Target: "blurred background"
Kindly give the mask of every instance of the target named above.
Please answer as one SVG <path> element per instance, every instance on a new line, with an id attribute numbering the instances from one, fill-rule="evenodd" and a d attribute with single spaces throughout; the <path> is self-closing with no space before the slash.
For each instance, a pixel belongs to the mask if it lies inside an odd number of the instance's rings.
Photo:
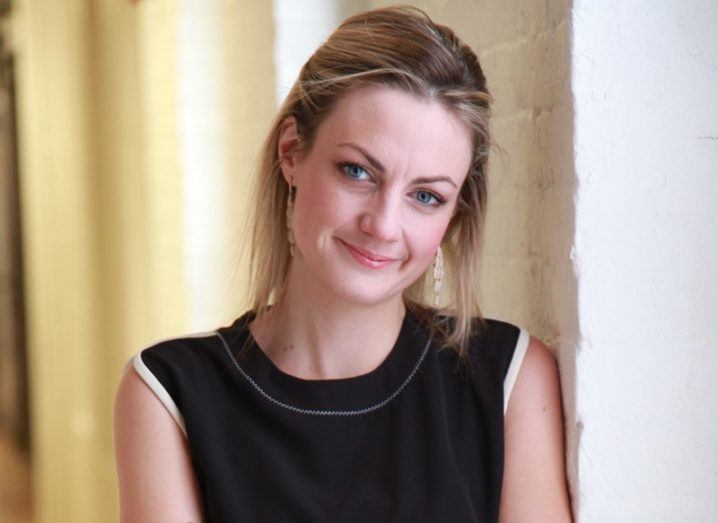
<path id="1" fill-rule="evenodd" d="M 336 0 L 0 0 L 0 523 L 115 521 L 118 513 L 111 419 L 115 390 L 129 356 L 160 338 L 211 329 L 230 321 L 243 310 L 246 267 L 240 258 L 250 179 L 258 150 L 273 114 L 304 61 L 336 25 L 349 14 L 391 2 Z M 451 27 L 478 52 L 495 100 L 492 125 L 498 147 L 491 161 L 489 211 L 481 286 L 486 314 L 520 324 L 548 342 L 560 362 L 565 413 L 568 475 L 576 520 L 601 522 L 718 521 L 718 356 L 712 334 L 718 302 L 718 49 L 718 5 L 714 0 L 660 1 L 574 0 L 438 0 L 410 2 Z"/>

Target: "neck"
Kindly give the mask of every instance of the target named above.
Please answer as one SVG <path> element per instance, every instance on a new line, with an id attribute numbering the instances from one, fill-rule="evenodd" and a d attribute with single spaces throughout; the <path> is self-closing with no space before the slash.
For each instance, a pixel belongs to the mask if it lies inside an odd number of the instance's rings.
<path id="1" fill-rule="evenodd" d="M 398 336 L 405 312 L 403 300 L 400 295 L 388 300 L 369 305 L 339 299 L 333 294 L 325 293 L 319 285 L 309 285 L 292 275 L 290 270 L 287 288 L 277 303 L 264 315 L 254 320 L 250 326 L 252 333 L 258 344 L 275 365 L 288 374 L 305 379 L 340 379 L 366 374 L 380 365 L 391 351 Z"/>

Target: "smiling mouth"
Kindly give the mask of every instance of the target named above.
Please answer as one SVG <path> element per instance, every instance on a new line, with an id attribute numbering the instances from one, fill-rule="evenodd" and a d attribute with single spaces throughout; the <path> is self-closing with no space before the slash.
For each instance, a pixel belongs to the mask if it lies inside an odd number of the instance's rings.
<path id="1" fill-rule="evenodd" d="M 381 268 L 399 260 L 396 258 L 388 258 L 354 246 L 340 239 L 340 241 L 351 255 L 363 265 L 373 268 Z"/>

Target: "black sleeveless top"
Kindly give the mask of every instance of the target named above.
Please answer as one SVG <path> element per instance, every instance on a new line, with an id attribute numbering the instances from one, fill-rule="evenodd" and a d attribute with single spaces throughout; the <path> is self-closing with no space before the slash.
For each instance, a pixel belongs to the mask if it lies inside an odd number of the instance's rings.
<path id="1" fill-rule="evenodd" d="M 490 319 L 474 338 L 470 347 L 471 368 L 460 366 L 453 350 L 437 350 L 427 327 L 407 309 L 398 339 L 386 359 L 373 371 L 354 378 L 306 381 L 280 371 L 254 342 L 247 327 L 254 314 L 246 313 L 230 326 L 202 335 L 166 340 L 137 353 L 132 361 L 135 369 L 165 405 L 185 433 L 208 521 L 313 522 L 497 522 L 503 467 L 503 421 L 507 372 L 512 383 L 529 339 L 524 330 Z M 240 352 L 248 341 L 248 350 Z"/>

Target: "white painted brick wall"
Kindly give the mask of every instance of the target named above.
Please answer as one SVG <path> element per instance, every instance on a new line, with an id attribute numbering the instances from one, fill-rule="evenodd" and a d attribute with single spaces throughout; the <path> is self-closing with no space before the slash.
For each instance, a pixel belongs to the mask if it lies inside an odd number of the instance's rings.
<path id="1" fill-rule="evenodd" d="M 573 15 L 573 89 L 575 101 L 576 225 L 576 260 L 579 273 L 577 302 L 582 340 L 576 357 L 577 379 L 576 409 L 585 426 L 580 442 L 579 478 L 582 495 L 582 522 L 705 522 L 718 520 L 718 354 L 712 332 L 718 307 L 718 109 L 715 98 L 718 91 L 718 4 L 712 0 L 660 1 L 654 2 L 595 0 L 576 0 Z"/>

